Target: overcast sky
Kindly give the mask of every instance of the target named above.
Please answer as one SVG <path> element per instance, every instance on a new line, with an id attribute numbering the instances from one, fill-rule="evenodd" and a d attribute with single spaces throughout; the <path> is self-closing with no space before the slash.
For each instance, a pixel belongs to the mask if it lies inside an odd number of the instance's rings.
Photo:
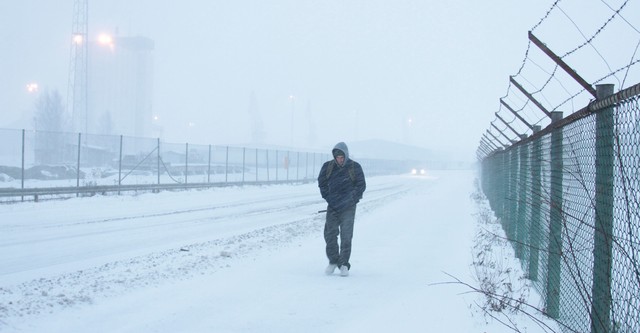
<path id="1" fill-rule="evenodd" d="M 528 45 L 527 33 L 544 15 L 554 1 L 531 1 L 327 0 L 241 0 L 237 1 L 89 0 L 89 34 L 95 38 L 101 33 L 117 33 L 121 36 L 143 36 L 155 40 L 153 109 L 164 129 L 163 140 L 209 144 L 242 144 L 251 142 L 250 96 L 254 93 L 268 144 L 326 149 L 339 141 L 378 139 L 399 142 L 432 149 L 454 151 L 474 159 L 479 139 L 489 126 L 508 86 L 509 76 L 518 72 Z M 0 55 L 0 128 L 14 128 L 33 106 L 34 96 L 27 93 L 25 85 L 36 81 L 41 88 L 56 89 L 65 97 L 67 92 L 73 1 L 23 0 L 2 0 L 0 4 L 0 40 L 3 46 Z M 602 24 L 612 12 L 583 5 L 581 10 L 601 14 L 596 20 Z M 308 135 L 315 128 L 315 140 Z M 588 0 L 602 6 L 602 1 Z M 292 117 L 295 129 L 291 131 Z"/>

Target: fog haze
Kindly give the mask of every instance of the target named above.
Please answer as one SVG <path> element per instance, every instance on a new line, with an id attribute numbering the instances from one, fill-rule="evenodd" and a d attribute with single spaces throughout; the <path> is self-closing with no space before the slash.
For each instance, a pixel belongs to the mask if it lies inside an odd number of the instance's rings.
<path id="1" fill-rule="evenodd" d="M 261 144 L 326 149 L 339 141 L 387 140 L 435 150 L 448 151 L 473 160 L 479 138 L 486 129 L 507 86 L 508 76 L 517 70 L 527 45 L 527 32 L 544 14 L 550 3 L 502 1 L 483 2 L 469 1 L 309 1 L 291 0 L 265 1 L 93 1 L 89 0 L 89 34 L 91 39 L 101 33 L 147 37 L 155 41 L 154 60 L 153 114 L 157 116 L 164 140 L 212 144 L 252 144 L 252 123 L 262 123 L 264 134 Z M 38 82 L 41 88 L 56 89 L 66 97 L 68 80 L 73 1 L 10 0 L 0 3 L 0 38 L 4 45 L 0 60 L 0 98 L 3 117 L 0 121 L 1 128 L 19 128 L 30 126 L 34 99 L 24 88 L 28 82 Z"/>

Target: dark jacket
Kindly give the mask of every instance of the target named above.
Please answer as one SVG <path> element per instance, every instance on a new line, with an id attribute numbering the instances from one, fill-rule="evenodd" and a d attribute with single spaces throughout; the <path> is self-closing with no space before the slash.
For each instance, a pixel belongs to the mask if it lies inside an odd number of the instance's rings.
<path id="1" fill-rule="evenodd" d="M 359 163 L 350 159 L 348 149 L 345 143 L 341 142 L 334 147 L 334 151 L 339 150 L 343 152 L 346 160 L 342 166 L 338 165 L 335 159 L 325 162 L 320 171 L 318 178 L 318 184 L 322 196 L 327 202 L 329 207 L 338 211 L 348 207 L 355 206 L 362 197 L 366 187 L 365 177 L 362 168 Z"/>

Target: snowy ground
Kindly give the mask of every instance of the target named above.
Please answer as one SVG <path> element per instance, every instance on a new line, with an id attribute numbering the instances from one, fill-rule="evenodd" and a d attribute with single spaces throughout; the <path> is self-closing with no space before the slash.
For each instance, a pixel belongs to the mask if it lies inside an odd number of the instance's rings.
<path id="1" fill-rule="evenodd" d="M 368 187 L 357 211 L 350 277 L 325 276 L 326 261 L 322 233 L 324 214 L 316 212 L 326 207 L 315 184 L 215 189 L 199 191 L 83 198 L 35 203 L 0 205 L 0 332 L 467 332 L 511 332 L 497 321 L 488 322 L 476 305 L 483 302 L 482 297 L 459 284 L 441 284 L 453 280 L 447 274 L 474 284 L 473 251 L 477 230 L 477 204 L 471 198 L 475 175 L 473 171 L 431 172 L 428 176 L 388 176 L 367 178 Z M 540 327 L 523 319 L 516 319 L 522 332 L 545 332 Z"/>

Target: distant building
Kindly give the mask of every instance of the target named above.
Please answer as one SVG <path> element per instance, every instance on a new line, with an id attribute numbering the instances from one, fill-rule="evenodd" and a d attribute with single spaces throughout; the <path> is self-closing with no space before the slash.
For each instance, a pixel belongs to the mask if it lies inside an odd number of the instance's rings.
<path id="1" fill-rule="evenodd" d="M 153 112 L 152 107 L 153 79 L 153 59 L 154 41 L 145 37 L 114 37 L 102 35 L 98 40 L 90 44 L 88 70 L 88 133 L 103 134 L 114 134 L 141 137 L 150 137 L 152 133 Z"/>

